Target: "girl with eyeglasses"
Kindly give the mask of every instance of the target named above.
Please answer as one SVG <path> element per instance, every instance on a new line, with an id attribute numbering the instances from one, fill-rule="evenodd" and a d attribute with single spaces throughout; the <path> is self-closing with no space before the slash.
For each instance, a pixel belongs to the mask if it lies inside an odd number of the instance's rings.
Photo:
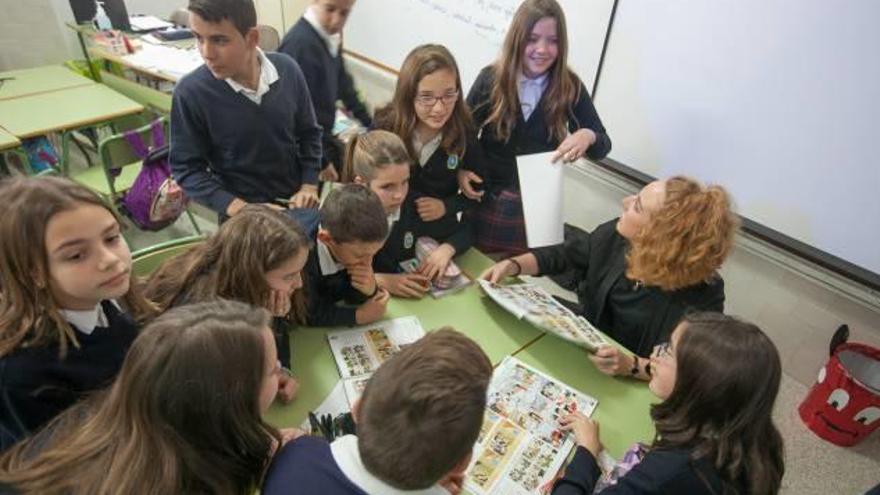
<path id="1" fill-rule="evenodd" d="M 583 83 L 567 64 L 568 42 L 564 12 L 555 0 L 525 0 L 515 13 L 497 61 L 480 72 L 467 97 L 487 160 L 484 198 L 474 221 L 476 246 L 484 252 L 519 254 L 526 250 L 526 239 L 516 161 L 518 155 L 555 151 L 555 159 L 570 162 L 585 156 L 593 160 L 604 158 L 611 149 L 611 142 Z"/>
<path id="2" fill-rule="evenodd" d="M 598 424 L 578 412 L 562 419 L 563 428 L 573 432 L 577 445 L 576 453 L 561 479 L 554 486 L 553 495 L 679 493 L 696 494 L 776 494 L 779 490 L 784 472 L 783 441 L 772 420 L 772 411 L 781 380 L 781 364 L 777 349 L 767 336 L 756 326 L 719 313 L 695 313 L 687 316 L 676 328 L 668 344 L 658 346 L 651 358 L 651 378 L 649 389 L 663 401 L 651 407 L 651 414 L 657 435 L 650 447 L 638 444 L 628 451 L 621 462 L 610 472 L 602 475 L 596 461 L 602 449 Z"/>
<path id="3" fill-rule="evenodd" d="M 468 223 L 459 221 L 459 214 L 472 208 L 482 194 L 473 189 L 480 183 L 484 168 L 482 150 L 476 138 L 469 111 L 463 98 L 458 67 L 451 53 L 441 45 L 427 44 L 414 48 L 403 62 L 392 101 L 385 107 L 377 110 L 374 123 L 377 128 L 390 131 L 399 136 L 413 159 L 410 180 L 410 191 L 407 201 L 412 203 L 424 227 L 424 234 L 438 240 L 439 246 L 424 262 L 423 275 L 433 279 L 443 274 L 453 256 L 467 250 L 472 245 L 472 233 Z"/>

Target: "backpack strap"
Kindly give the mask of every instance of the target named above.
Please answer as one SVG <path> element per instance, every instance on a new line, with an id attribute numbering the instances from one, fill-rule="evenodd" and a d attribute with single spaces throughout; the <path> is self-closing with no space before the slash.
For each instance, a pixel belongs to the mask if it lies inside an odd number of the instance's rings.
<path id="1" fill-rule="evenodd" d="M 139 158 L 143 159 L 148 156 L 152 149 L 163 147 L 165 143 L 164 127 L 161 119 L 156 119 L 151 124 L 151 130 L 152 146 L 148 146 L 137 131 L 131 130 L 124 132 L 124 137 L 131 147 L 134 152 Z"/>
<path id="2" fill-rule="evenodd" d="M 162 119 L 157 119 L 152 122 L 151 127 L 153 148 L 162 148 L 165 144 L 165 136 L 164 127 Z"/>

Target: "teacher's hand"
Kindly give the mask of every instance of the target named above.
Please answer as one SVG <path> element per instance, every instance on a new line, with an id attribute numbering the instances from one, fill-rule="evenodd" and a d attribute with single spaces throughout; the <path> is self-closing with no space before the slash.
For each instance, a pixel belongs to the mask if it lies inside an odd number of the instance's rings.
<path id="1" fill-rule="evenodd" d="M 515 275 L 517 271 L 516 265 L 509 260 L 505 259 L 496 263 L 482 273 L 479 278 L 493 283 L 497 283 L 507 277 Z"/>
<path id="2" fill-rule="evenodd" d="M 628 375 L 633 364 L 632 357 L 615 346 L 603 345 L 597 350 L 595 354 L 589 355 L 589 358 L 599 371 L 607 375 L 613 376 Z"/>
<path id="3" fill-rule="evenodd" d="M 565 164 L 576 160 L 582 157 L 590 146 L 596 141 L 597 137 L 595 133 L 591 129 L 583 128 L 571 134 L 559 145 L 551 159 L 553 163 L 561 159 Z"/>

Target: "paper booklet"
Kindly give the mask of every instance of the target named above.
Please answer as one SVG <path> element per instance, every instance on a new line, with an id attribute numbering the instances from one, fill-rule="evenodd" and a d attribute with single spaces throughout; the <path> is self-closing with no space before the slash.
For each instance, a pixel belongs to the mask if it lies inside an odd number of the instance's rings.
<path id="1" fill-rule="evenodd" d="M 350 406 L 359 398 L 370 376 L 383 363 L 403 348 L 421 338 L 425 333 L 418 319 L 413 316 L 377 322 L 352 329 L 329 332 L 327 338 L 343 383 L 345 393 Z"/>
<path id="2" fill-rule="evenodd" d="M 506 357 L 494 371 L 489 390 L 484 420 L 465 479 L 465 488 L 478 495 L 499 494 L 538 494 L 552 483 L 575 444 L 573 435 L 560 429 L 559 419 L 577 410 L 590 417 L 597 406 L 597 400 L 579 392 L 512 357 Z"/>
<path id="3" fill-rule="evenodd" d="M 519 319 L 523 319 L 542 329 L 594 352 L 602 345 L 609 344 L 598 330 L 584 318 L 575 314 L 556 300 L 544 289 L 532 284 L 499 285 L 483 280 L 479 280 L 480 285 L 484 292 L 503 308 L 514 315 Z"/>

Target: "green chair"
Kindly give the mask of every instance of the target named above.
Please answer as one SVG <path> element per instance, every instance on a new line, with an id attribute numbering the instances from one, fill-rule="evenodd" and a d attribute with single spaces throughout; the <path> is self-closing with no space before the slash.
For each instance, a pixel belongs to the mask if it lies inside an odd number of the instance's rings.
<path id="1" fill-rule="evenodd" d="M 158 113 L 166 115 L 170 113 L 172 100 L 172 96 L 163 92 L 110 73 L 105 71 L 100 72 L 101 82 L 116 91 L 133 100 Z"/>
<path id="2" fill-rule="evenodd" d="M 137 251 L 132 254 L 132 270 L 136 276 L 143 277 L 150 275 L 160 264 L 166 260 L 177 256 L 187 251 L 205 240 L 204 235 L 186 237 L 175 239 L 142 249 Z"/>
<path id="3" fill-rule="evenodd" d="M 101 166 L 94 166 L 81 170 L 69 171 L 69 177 L 90 188 L 105 198 L 116 208 L 127 190 L 131 188 L 141 169 L 142 160 L 134 152 L 125 137 L 124 133 L 117 133 L 101 140 L 98 147 Z M 152 143 L 152 123 L 134 130 L 140 136 L 144 143 Z M 201 230 L 191 211 L 187 208 L 186 213 L 196 233 L 201 234 Z M 167 137 L 167 117 L 162 117 L 162 121 Z"/>

